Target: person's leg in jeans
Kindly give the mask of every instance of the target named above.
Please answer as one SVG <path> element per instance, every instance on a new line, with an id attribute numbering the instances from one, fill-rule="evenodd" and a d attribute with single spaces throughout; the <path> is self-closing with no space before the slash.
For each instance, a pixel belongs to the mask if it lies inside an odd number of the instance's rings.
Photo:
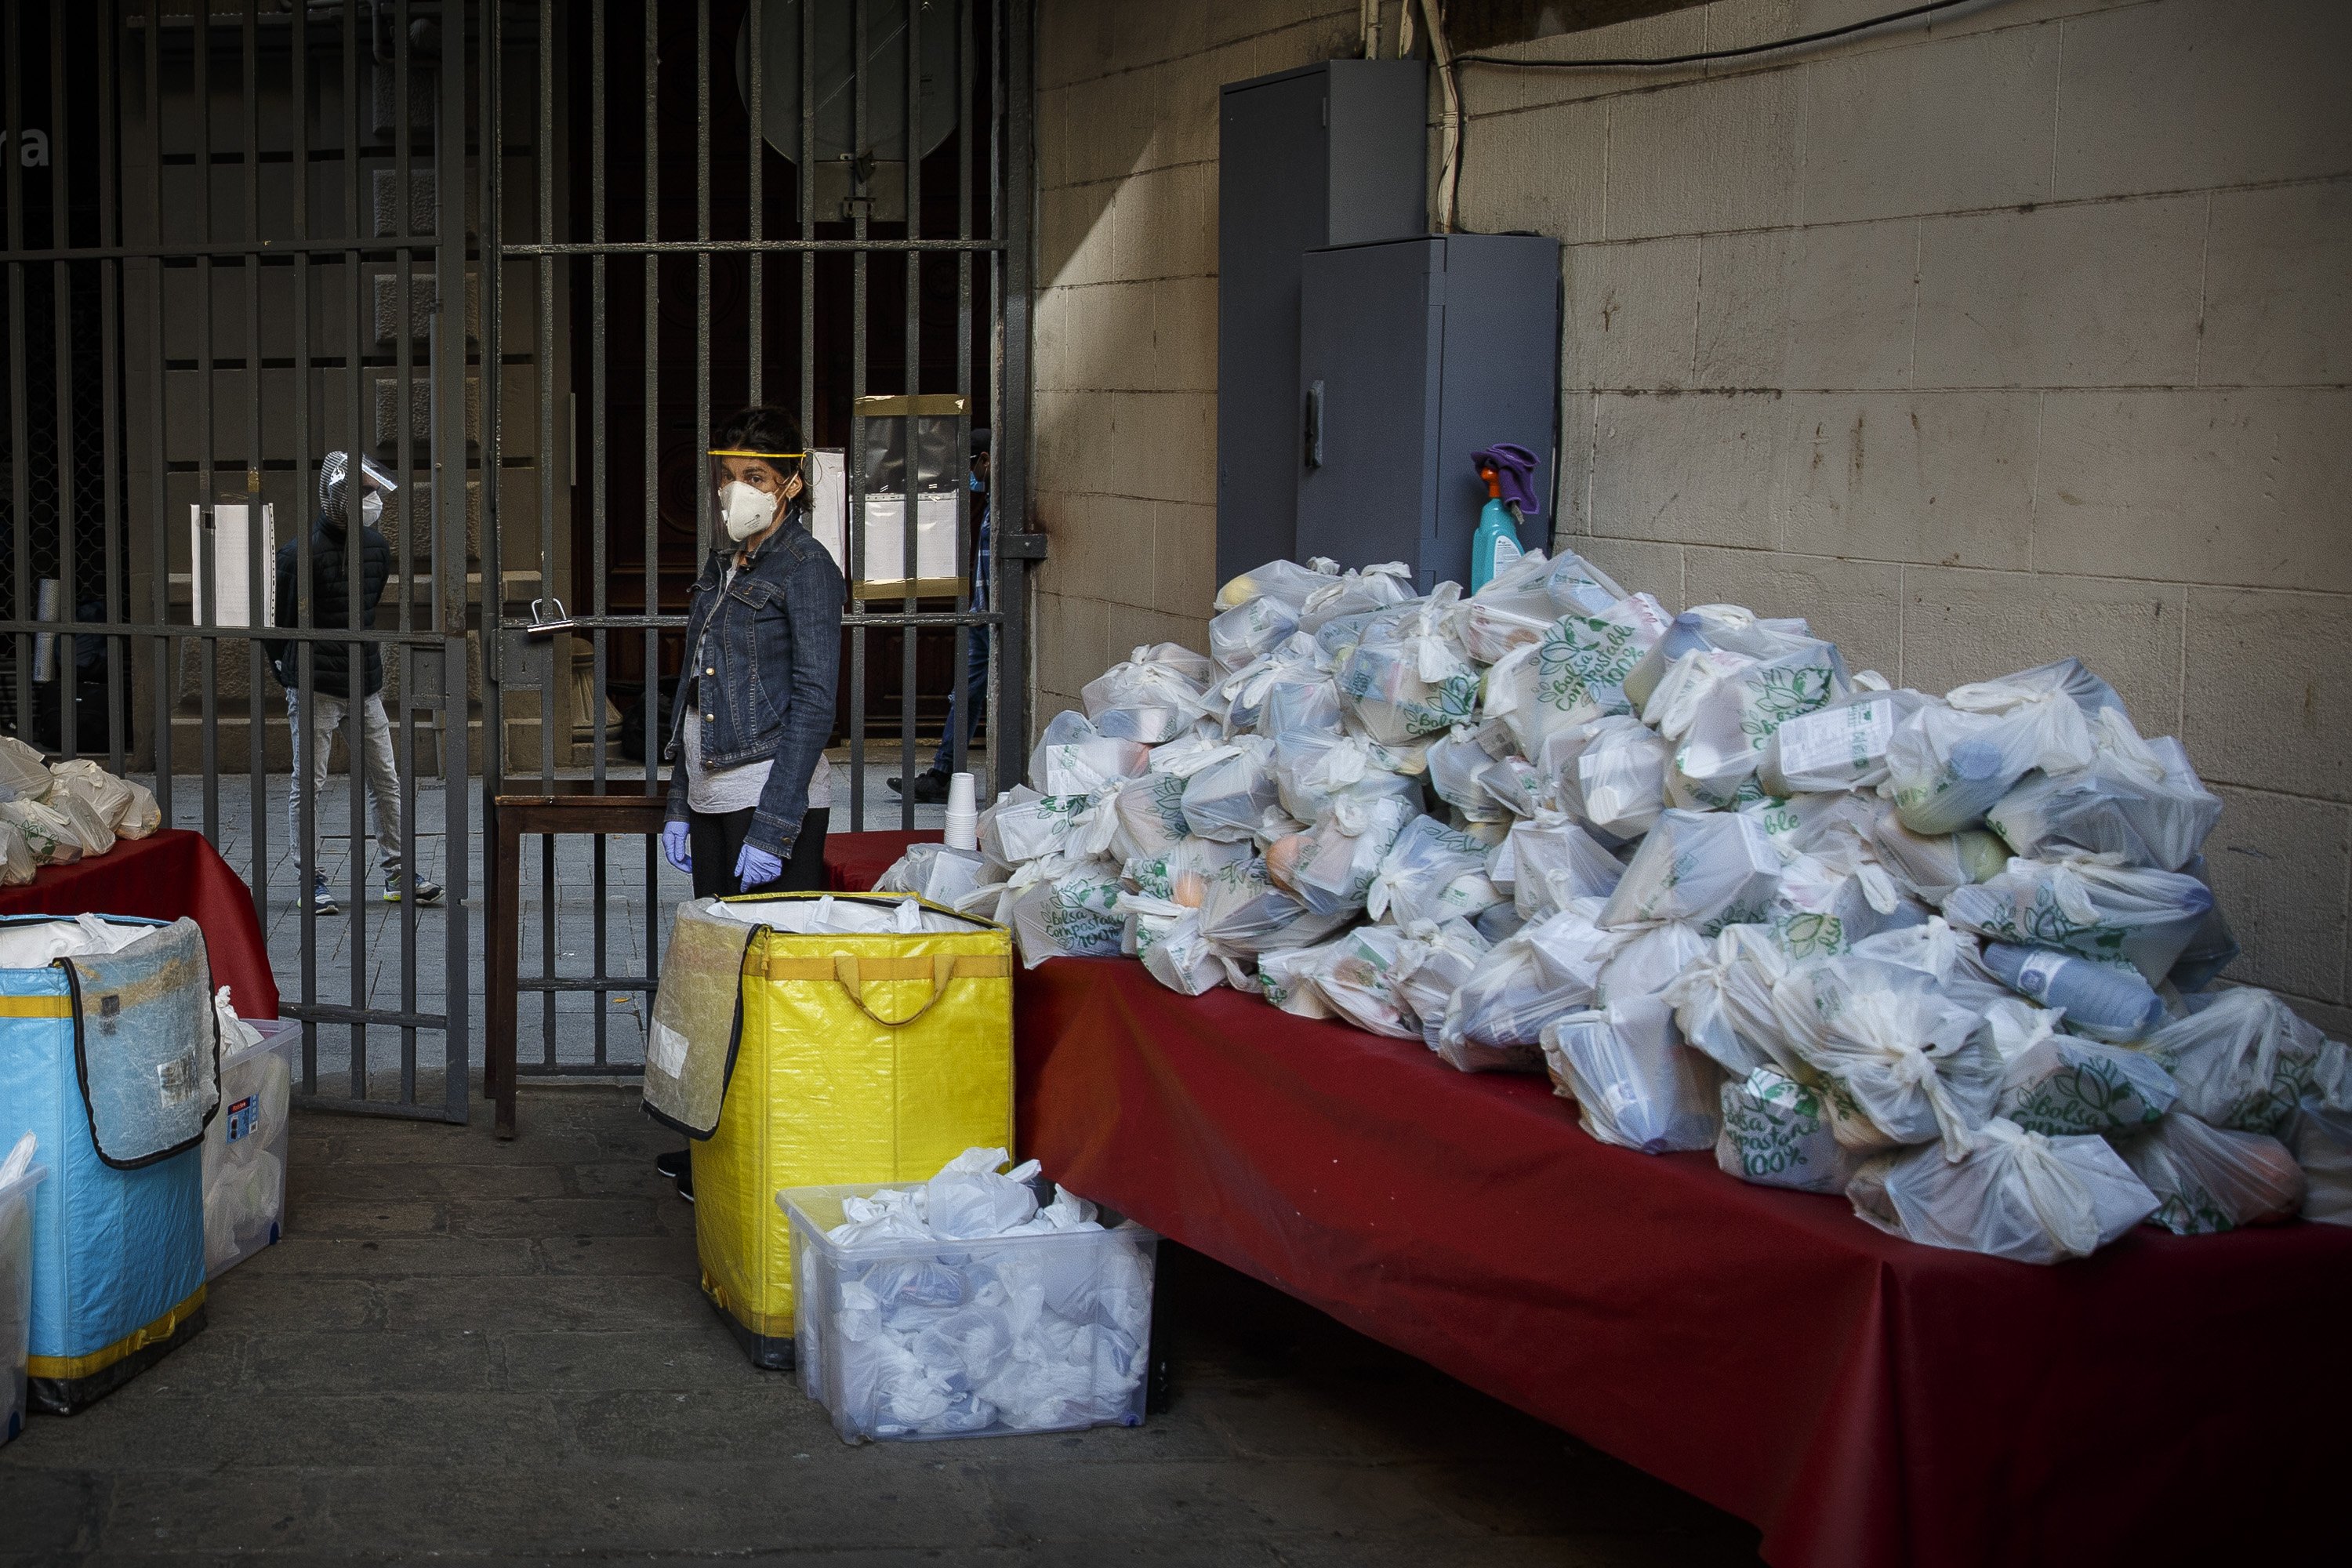
<path id="1" fill-rule="evenodd" d="M 373 798 L 378 857 L 387 886 L 404 886 L 404 806 L 399 773 L 388 717 L 381 695 L 371 695 L 361 707 L 349 741 L 355 755 L 363 758 L 368 789 Z"/>
<path id="2" fill-rule="evenodd" d="M 326 886 L 323 870 L 318 867 L 315 835 L 320 828 L 333 734 L 344 713 L 344 700 L 314 691 L 312 695 L 312 733 L 305 735 L 298 689 L 286 690 L 293 764 L 289 800 L 289 846 L 294 850 L 299 879 L 303 850 L 308 847 L 313 872 L 310 887 L 305 889 L 302 897 L 316 899 L 316 890 Z M 306 795 L 311 804 L 311 838 L 305 840 L 302 817 Z"/>
<path id="3" fill-rule="evenodd" d="M 955 771 L 955 750 L 960 742 L 967 744 L 978 715 L 985 710 L 989 660 L 989 629 L 976 626 L 971 631 L 964 680 L 951 695 L 950 711 L 930 771 L 944 775 Z"/>

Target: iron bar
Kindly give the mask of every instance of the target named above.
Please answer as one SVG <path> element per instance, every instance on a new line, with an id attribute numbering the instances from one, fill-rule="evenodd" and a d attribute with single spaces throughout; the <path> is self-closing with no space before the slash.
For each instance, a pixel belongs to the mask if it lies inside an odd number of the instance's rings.
<path id="1" fill-rule="evenodd" d="M 908 251 L 904 269 L 904 390 L 908 397 L 901 525 L 902 615 L 911 618 L 919 610 L 919 524 L 920 501 L 917 400 L 922 393 L 920 351 L 920 253 Z M 905 0 L 903 198 L 907 237 L 917 237 L 920 228 L 920 165 L 922 154 L 921 51 L 922 0 Z M 900 771 L 899 812 L 901 832 L 914 829 L 918 635 L 910 625 L 901 632 Z"/>

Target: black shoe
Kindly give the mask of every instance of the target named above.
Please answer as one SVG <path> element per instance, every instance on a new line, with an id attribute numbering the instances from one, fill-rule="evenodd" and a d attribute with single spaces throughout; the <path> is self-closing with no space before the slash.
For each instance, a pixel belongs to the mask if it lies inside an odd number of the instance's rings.
<path id="1" fill-rule="evenodd" d="M 917 775 L 912 782 L 912 800 L 919 804 L 943 804 L 948 800 L 950 786 L 950 773 L 934 769 Z"/>
<path id="2" fill-rule="evenodd" d="M 696 1201 L 690 1165 L 687 1171 L 678 1177 L 677 1183 L 677 1191 L 679 1196 L 690 1205 Z"/>
<path id="3" fill-rule="evenodd" d="M 656 1156 L 653 1163 L 659 1174 L 674 1181 L 688 1179 L 690 1172 L 690 1150 L 680 1150 Z"/>

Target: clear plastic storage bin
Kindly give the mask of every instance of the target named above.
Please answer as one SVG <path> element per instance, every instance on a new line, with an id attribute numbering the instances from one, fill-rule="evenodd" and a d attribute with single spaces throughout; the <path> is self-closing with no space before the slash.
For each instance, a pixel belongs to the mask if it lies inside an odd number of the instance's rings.
<path id="1" fill-rule="evenodd" d="M 1066 1431 L 1101 1425 L 1139 1426 L 1144 1418 L 1157 1235 L 1105 1210 L 1102 1230 L 1006 1236 L 976 1241 L 904 1241 L 837 1247 L 826 1234 L 843 1222 L 843 1201 L 909 1183 L 799 1188 L 777 1195 L 789 1218 L 797 1303 L 796 1360 L 804 1391 L 829 1412 L 839 1435 L 848 1442 Z"/>
<path id="2" fill-rule="evenodd" d="M 36 1162 L 24 1173 L 0 1185 L 0 1444 L 5 1444 L 21 1430 L 26 1407 L 32 1278 L 32 1194 L 48 1173 L 46 1166 Z"/>
<path id="3" fill-rule="evenodd" d="M 263 1037 L 259 1043 L 222 1057 L 220 1106 L 203 1145 L 206 1279 L 215 1279 L 278 1239 L 284 1209 L 287 1156 L 290 1141 L 290 1097 L 301 1035 L 299 1020 L 244 1020 Z"/>

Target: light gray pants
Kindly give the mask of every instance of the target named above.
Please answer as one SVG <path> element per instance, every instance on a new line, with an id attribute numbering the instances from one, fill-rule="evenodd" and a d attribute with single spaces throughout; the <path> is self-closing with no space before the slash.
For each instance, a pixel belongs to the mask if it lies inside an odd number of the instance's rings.
<path id="1" fill-rule="evenodd" d="M 290 689 L 286 691 L 295 762 L 293 786 L 289 793 L 289 846 L 303 844 L 302 810 L 306 795 L 318 803 L 313 808 L 313 828 L 322 828 L 329 818 L 348 821 L 348 805 L 332 802 L 326 790 L 333 732 L 343 726 L 354 765 L 365 767 L 367 792 L 373 805 L 378 853 L 386 879 L 399 878 L 403 866 L 403 803 L 391 730 L 381 696 L 368 696 L 360 707 L 355 734 L 345 722 L 351 715 L 348 699 L 314 692 L 311 704 L 318 731 L 306 753 L 298 692 Z M 358 834 L 354 832 L 353 854 L 359 854 Z"/>

